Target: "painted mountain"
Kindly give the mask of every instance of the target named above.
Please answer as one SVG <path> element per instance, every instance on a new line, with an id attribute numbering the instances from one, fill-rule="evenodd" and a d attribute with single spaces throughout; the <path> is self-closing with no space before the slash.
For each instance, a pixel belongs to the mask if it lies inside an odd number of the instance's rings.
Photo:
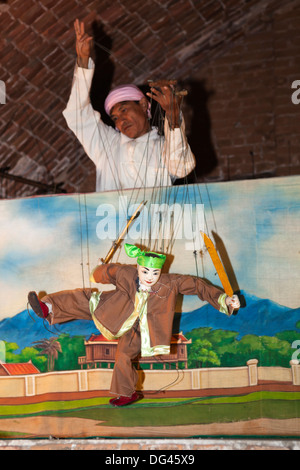
<path id="1" fill-rule="evenodd" d="M 188 313 L 181 314 L 180 325 L 181 330 L 185 333 L 195 328 L 209 326 L 215 329 L 220 329 L 234 331 L 238 333 L 238 339 L 247 334 L 251 334 L 259 336 L 273 336 L 277 333 L 288 330 L 300 331 L 300 308 L 294 309 L 289 308 L 276 303 L 268 299 L 262 299 L 241 290 L 240 297 L 242 307 L 237 313 L 229 317 L 221 314 L 209 305 L 205 305 L 200 308 Z"/>
<path id="2" fill-rule="evenodd" d="M 282 306 L 267 299 L 261 299 L 249 294 L 245 292 L 241 292 L 242 305 L 245 304 L 236 315 L 229 317 L 216 311 L 211 305 L 205 305 L 191 312 L 178 314 L 176 315 L 174 325 L 176 331 L 181 331 L 185 334 L 195 328 L 206 327 L 208 326 L 214 329 L 220 329 L 234 331 L 238 333 L 238 339 L 247 334 L 251 334 L 259 336 L 273 336 L 280 331 L 291 330 L 300 331 L 300 308 L 294 309 Z M 48 323 L 41 320 L 31 311 L 29 316 L 27 309 L 11 318 L 6 318 L 0 322 L 0 340 L 4 340 L 18 345 L 21 351 L 25 347 L 31 346 L 33 342 L 65 333 L 74 336 L 82 335 L 87 338 L 93 333 L 97 335 L 98 331 L 92 321 L 87 321 L 83 320 L 71 322 L 60 325 L 49 326 Z"/>

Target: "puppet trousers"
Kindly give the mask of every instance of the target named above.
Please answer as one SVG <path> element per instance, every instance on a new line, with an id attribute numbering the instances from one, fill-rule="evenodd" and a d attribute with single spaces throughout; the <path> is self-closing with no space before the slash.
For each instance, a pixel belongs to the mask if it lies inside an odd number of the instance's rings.
<path id="1" fill-rule="evenodd" d="M 139 324 L 137 320 L 131 329 L 118 339 L 118 343 L 115 360 L 111 384 L 110 393 L 119 396 L 131 396 L 136 389 L 138 380 L 138 373 L 133 365 L 132 361 L 138 356 L 141 351 L 141 341 Z M 93 321 L 89 308 L 89 301 L 92 291 L 89 289 L 74 289 L 76 290 L 63 291 L 45 296 L 40 300 L 52 304 L 52 310 L 50 324 L 59 324 L 77 320 L 89 320 Z"/>

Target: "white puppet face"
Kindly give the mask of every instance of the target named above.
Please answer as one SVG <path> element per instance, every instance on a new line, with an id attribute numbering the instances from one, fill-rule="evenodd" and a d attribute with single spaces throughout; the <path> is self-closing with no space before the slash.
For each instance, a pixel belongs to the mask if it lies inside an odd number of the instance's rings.
<path id="1" fill-rule="evenodd" d="M 155 285 L 158 281 L 160 277 L 161 273 L 161 269 L 155 268 L 150 268 L 137 265 L 138 274 L 139 278 L 140 284 L 149 288 Z"/>

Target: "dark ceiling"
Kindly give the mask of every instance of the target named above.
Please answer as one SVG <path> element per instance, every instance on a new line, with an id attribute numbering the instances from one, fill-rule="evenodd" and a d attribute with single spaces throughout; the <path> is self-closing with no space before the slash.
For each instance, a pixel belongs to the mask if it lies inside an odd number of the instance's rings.
<path id="1" fill-rule="evenodd" d="M 66 126 L 62 113 L 69 95 L 75 59 L 73 22 L 77 18 L 83 20 L 89 33 L 94 36 L 96 69 L 92 93 L 93 106 L 101 111 L 103 96 L 112 85 L 131 81 L 139 85 L 146 84 L 148 79 L 170 78 L 177 79 L 183 83 L 198 72 L 212 59 L 223 54 L 244 37 L 254 32 L 263 30 L 270 20 L 272 13 L 282 6 L 281 0 L 114 0 L 59 0 L 9 0 L 0 2 L 1 55 L 0 79 L 6 88 L 6 103 L 1 105 L 0 182 L 1 188 L 0 197 L 7 198 L 66 191 L 94 191 L 94 171 L 93 166 L 74 137 Z M 32 184 L 24 184 L 24 178 L 31 180 Z M 11 174 L 15 177 L 9 180 Z"/>

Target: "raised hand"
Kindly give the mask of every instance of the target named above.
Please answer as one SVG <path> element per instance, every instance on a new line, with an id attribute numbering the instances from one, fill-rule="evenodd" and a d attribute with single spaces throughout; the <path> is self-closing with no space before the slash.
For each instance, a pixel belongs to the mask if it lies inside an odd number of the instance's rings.
<path id="1" fill-rule="evenodd" d="M 88 62 L 90 55 L 91 51 L 91 47 L 92 37 L 85 32 L 85 28 L 84 23 L 76 19 L 74 23 L 74 28 L 76 36 L 76 44 L 77 62 L 80 67 L 88 68 Z"/>

